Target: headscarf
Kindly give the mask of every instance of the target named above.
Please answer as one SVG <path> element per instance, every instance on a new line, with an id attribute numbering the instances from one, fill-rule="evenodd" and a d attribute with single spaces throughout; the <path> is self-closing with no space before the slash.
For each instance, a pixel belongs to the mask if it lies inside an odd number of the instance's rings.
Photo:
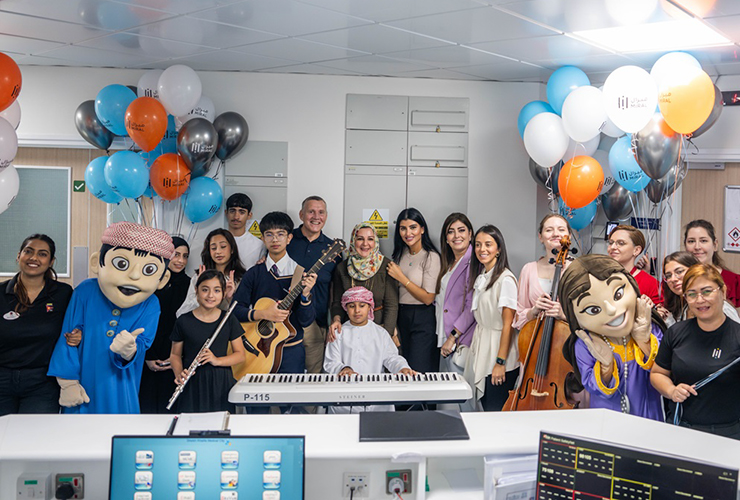
<path id="1" fill-rule="evenodd" d="M 380 251 L 377 232 L 374 226 L 366 222 L 361 222 L 355 226 L 351 234 L 349 256 L 347 260 L 347 264 L 349 275 L 354 279 L 364 281 L 373 277 L 380 268 L 384 258 Z M 375 237 L 375 246 L 368 256 L 363 258 L 357 251 L 355 245 L 355 241 L 356 233 L 362 228 L 371 228 Z"/>
<path id="2" fill-rule="evenodd" d="M 188 248 L 188 252 L 190 250 L 190 246 L 186 240 L 179 236 L 172 236 L 172 241 L 175 249 L 181 246 L 184 246 Z"/>
<path id="3" fill-rule="evenodd" d="M 374 321 L 374 310 L 375 306 L 372 292 L 366 288 L 361 286 L 357 286 L 349 289 L 342 294 L 341 305 L 344 310 L 347 311 L 347 304 L 354 302 L 361 302 L 369 304 L 370 308 L 368 316 L 370 321 Z"/>

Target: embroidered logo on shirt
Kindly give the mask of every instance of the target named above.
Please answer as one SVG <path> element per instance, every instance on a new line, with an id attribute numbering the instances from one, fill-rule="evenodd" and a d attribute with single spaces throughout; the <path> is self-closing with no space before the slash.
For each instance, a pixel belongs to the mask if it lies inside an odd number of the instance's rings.
<path id="1" fill-rule="evenodd" d="M 47 303 L 46 306 L 46 312 L 49 313 L 53 312 L 54 309 L 53 304 L 54 303 Z"/>
<path id="2" fill-rule="evenodd" d="M 719 359 L 721 355 L 721 349 L 717 348 L 715 348 L 712 354 L 712 358 L 717 359 Z"/>
<path id="3" fill-rule="evenodd" d="M 15 320 L 19 318 L 21 316 L 15 311 L 11 310 L 4 314 L 3 317 L 6 320 Z"/>

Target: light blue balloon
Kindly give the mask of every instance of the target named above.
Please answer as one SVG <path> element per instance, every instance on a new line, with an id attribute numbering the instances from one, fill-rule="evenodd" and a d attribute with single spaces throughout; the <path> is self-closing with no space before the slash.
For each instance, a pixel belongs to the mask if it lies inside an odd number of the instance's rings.
<path id="1" fill-rule="evenodd" d="M 137 98 L 136 94 L 126 86 L 118 84 L 113 84 L 105 87 L 97 94 L 95 102 L 95 113 L 102 124 L 114 134 L 120 136 L 128 136 L 125 126 L 125 117 L 126 111 L 131 102 Z"/>
<path id="2" fill-rule="evenodd" d="M 106 203 L 116 204 L 122 201 L 123 198 L 108 185 L 105 179 L 104 169 L 108 158 L 107 156 L 101 156 L 91 161 L 86 168 L 84 176 L 87 188 L 91 194 L 100 200 Z"/>
<path id="3" fill-rule="evenodd" d="M 597 204 L 596 200 L 581 208 L 573 209 L 567 206 L 561 198 L 559 198 L 559 213 L 567 219 L 572 229 L 579 231 L 588 226 L 595 218 L 597 211 Z"/>
<path id="4" fill-rule="evenodd" d="M 547 99 L 550 105 L 559 116 L 562 111 L 562 107 L 566 98 L 572 91 L 581 86 L 586 86 L 590 85 L 590 81 L 587 75 L 583 71 L 576 67 L 572 66 L 564 66 L 555 71 L 548 80 L 546 89 Z"/>
<path id="5" fill-rule="evenodd" d="M 209 177 L 199 177 L 191 179 L 188 191 L 183 196 L 184 213 L 191 222 L 196 223 L 202 222 L 209 219 L 220 212 L 223 199 L 222 190 L 218 182 Z"/>
<path id="6" fill-rule="evenodd" d="M 518 116 L 517 125 L 520 135 L 523 139 L 524 130 L 531 119 L 538 114 L 545 112 L 555 113 L 553 109 L 547 102 L 536 100 L 525 105 L 521 110 Z"/>
<path id="7" fill-rule="evenodd" d="M 137 198 L 143 195 L 149 184 L 149 170 L 145 159 L 138 154 L 132 151 L 119 151 L 111 156 L 106 162 L 104 172 L 106 181 L 113 190 L 125 198 Z"/>
<path id="8" fill-rule="evenodd" d="M 617 140 L 612 146 L 609 152 L 609 163 L 614 179 L 622 186 L 626 189 L 632 192 L 638 192 L 643 190 L 649 183 L 651 179 L 644 172 L 640 167 L 635 158 L 632 148 L 632 139 L 631 135 L 625 135 Z"/>

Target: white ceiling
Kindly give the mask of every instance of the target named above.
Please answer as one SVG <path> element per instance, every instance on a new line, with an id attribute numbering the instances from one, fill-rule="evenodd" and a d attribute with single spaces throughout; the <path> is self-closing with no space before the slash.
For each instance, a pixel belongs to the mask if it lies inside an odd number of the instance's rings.
<path id="1" fill-rule="evenodd" d="M 185 64 L 196 70 L 237 71 L 436 78 L 448 79 L 545 82 L 554 69 L 570 63 L 586 71 L 594 81 L 602 81 L 614 68 L 633 63 L 648 69 L 664 52 L 619 54 L 585 43 L 570 35 L 571 31 L 614 26 L 631 18 L 630 3 L 656 4 L 645 22 L 664 21 L 690 13 L 734 42 L 731 46 L 691 51 L 710 75 L 740 74 L 740 63 L 737 53 L 740 42 L 740 0 L 117 0 L 0 0 L 0 49 L 22 65 L 163 69 L 173 64 Z"/>

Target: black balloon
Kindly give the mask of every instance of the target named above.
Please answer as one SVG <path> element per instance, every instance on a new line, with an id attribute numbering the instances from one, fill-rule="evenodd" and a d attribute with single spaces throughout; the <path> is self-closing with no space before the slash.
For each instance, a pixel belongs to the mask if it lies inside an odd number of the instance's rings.
<path id="1" fill-rule="evenodd" d="M 618 183 L 615 182 L 611 189 L 601 196 L 601 205 L 608 220 L 616 221 L 626 220 L 628 216 L 632 213 L 633 207 L 632 193 Z"/>
<path id="2" fill-rule="evenodd" d="M 656 180 L 651 180 L 646 189 L 647 197 L 654 203 L 660 203 L 662 199 L 668 198 L 680 186 L 687 174 L 687 164 L 683 162 L 678 162 L 662 179 Z"/>
<path id="3" fill-rule="evenodd" d="M 210 162 L 216 151 L 218 140 L 215 128 L 207 119 L 198 117 L 190 120 L 184 123 L 178 134 L 177 143 L 177 150 L 191 171 L 191 178 L 199 177 L 206 174 L 210 168 Z"/>
<path id="4" fill-rule="evenodd" d="M 104 126 L 99 120 L 95 112 L 94 100 L 88 100 L 80 104 L 76 110 L 74 119 L 76 128 L 82 137 L 88 142 L 99 149 L 108 150 L 110 147 L 114 138 L 114 134 Z"/>
<path id="5" fill-rule="evenodd" d="M 692 139 L 701 135 L 713 126 L 713 125 L 718 119 L 721 114 L 724 105 L 721 92 L 715 84 L 714 88 L 715 92 L 715 99 L 712 110 L 709 116 L 699 128 L 690 135 Z"/>
<path id="6" fill-rule="evenodd" d="M 562 161 L 552 167 L 543 167 L 530 158 L 529 163 L 529 170 L 532 177 L 538 185 L 549 191 L 552 190 L 555 195 L 558 195 L 559 191 L 558 184 L 559 173 L 562 166 Z"/>
<path id="7" fill-rule="evenodd" d="M 245 119 L 239 114 L 235 112 L 225 112 L 215 118 L 213 125 L 218 135 L 218 146 L 216 152 L 216 156 L 220 159 L 225 161 L 238 153 L 245 145 L 248 139 L 249 131 L 248 125 Z"/>

